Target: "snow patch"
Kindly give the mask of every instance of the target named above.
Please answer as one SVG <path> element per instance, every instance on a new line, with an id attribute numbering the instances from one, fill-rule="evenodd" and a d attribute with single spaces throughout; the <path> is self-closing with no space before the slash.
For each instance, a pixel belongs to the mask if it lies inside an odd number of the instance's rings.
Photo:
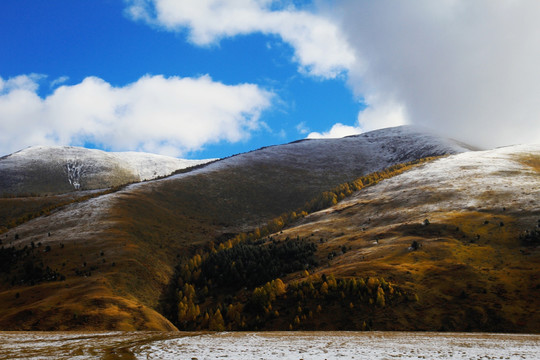
<path id="1" fill-rule="evenodd" d="M 73 186 L 75 190 L 79 190 L 81 187 L 81 179 L 84 173 L 83 166 L 83 164 L 78 162 L 74 162 L 74 163 L 67 162 L 65 166 L 65 171 L 66 169 L 67 176 L 69 183 Z"/>

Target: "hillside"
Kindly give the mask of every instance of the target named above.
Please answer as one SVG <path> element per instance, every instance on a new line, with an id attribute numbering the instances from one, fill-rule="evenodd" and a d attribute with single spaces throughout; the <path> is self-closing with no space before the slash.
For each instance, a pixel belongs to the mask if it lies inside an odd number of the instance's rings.
<path id="1" fill-rule="evenodd" d="M 167 176 L 178 170 L 208 162 L 208 160 L 185 160 L 159 155 L 133 152 L 113 153 L 77 147 L 45 146 L 34 146 L 0 158 L 0 195 L 40 195 L 61 194 L 78 190 L 87 190 L 100 189 Z"/>
<path id="2" fill-rule="evenodd" d="M 307 216 L 294 226 L 270 237 L 275 241 L 299 238 L 314 242 L 318 245 L 315 257 L 319 264 L 310 268 L 309 275 L 299 272 L 290 274 L 282 279 L 290 288 L 303 281 L 315 288 L 312 299 L 297 299 L 303 310 L 281 318 L 271 318 L 265 326 L 286 328 L 289 324 L 298 329 L 325 329 L 329 328 L 415 330 L 540 332 L 540 172 L 540 145 L 503 148 L 489 151 L 464 153 L 436 160 L 357 192 L 334 206 Z M 321 295 L 322 279 L 332 277 L 349 281 L 356 278 L 361 299 L 348 301 L 350 293 L 345 290 L 346 301 L 339 302 Z M 293 293 L 287 290 L 288 300 L 279 296 L 271 303 L 273 311 L 284 312 Z M 408 294 L 404 299 L 394 295 L 400 292 Z M 376 279 L 370 288 L 368 278 Z M 295 315 L 301 316 L 296 323 Z"/>
<path id="3" fill-rule="evenodd" d="M 430 156 L 459 153 L 468 150 L 459 144 L 407 127 L 381 130 L 343 139 L 323 140 L 308 140 L 266 148 L 232 157 L 163 179 L 130 185 L 123 189 L 55 210 L 49 215 L 36 218 L 7 231 L 3 237 L 4 244 L 19 251 L 8 273 L 0 274 L 0 327 L 6 329 L 169 329 L 174 327 L 160 313 L 170 317 L 176 305 L 171 304 L 168 291 L 175 288 L 175 266 L 190 258 L 199 249 L 226 241 L 242 231 L 250 231 L 265 224 L 278 215 L 295 210 L 320 193 L 342 183 L 395 164 Z"/>

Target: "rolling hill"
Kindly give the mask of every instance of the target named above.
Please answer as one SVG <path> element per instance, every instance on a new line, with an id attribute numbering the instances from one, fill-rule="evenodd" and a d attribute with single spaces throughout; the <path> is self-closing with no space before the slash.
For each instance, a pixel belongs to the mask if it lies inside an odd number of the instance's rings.
<path id="1" fill-rule="evenodd" d="M 303 141 L 265 148 L 218 161 L 162 179 L 133 184 L 103 192 L 72 192 L 60 195 L 67 199 L 43 216 L 39 215 L 43 197 L 25 198 L 25 209 L 36 216 L 28 216 L 0 236 L 9 262 L 0 272 L 0 329 L 82 329 L 161 330 L 187 327 L 179 318 L 179 292 L 185 284 L 181 271 L 194 257 L 232 248 L 238 233 L 261 230 L 277 216 L 301 209 L 312 199 L 341 184 L 395 165 L 433 156 L 456 154 L 413 169 L 356 192 L 330 209 L 299 216 L 280 234 L 249 244 L 251 251 L 274 240 L 276 252 L 304 250 L 296 253 L 306 255 L 311 247 L 291 242 L 294 246 L 282 249 L 279 240 L 298 238 L 317 245 L 307 273 L 290 268 L 280 277 L 293 290 L 307 275 L 316 284 L 322 274 L 336 276 L 337 282 L 354 277 L 386 277 L 396 290 L 396 308 L 376 308 L 384 317 L 357 318 L 361 328 L 365 320 L 370 328 L 404 328 L 435 329 L 442 324 L 438 297 L 443 290 L 431 286 L 422 276 L 450 264 L 453 251 L 469 249 L 461 238 L 454 243 L 446 228 L 436 235 L 451 244 L 439 252 L 449 256 L 422 255 L 435 241 L 418 230 L 416 225 L 428 218 L 430 225 L 418 229 L 439 229 L 444 216 L 468 210 L 463 201 L 447 202 L 445 207 L 427 214 L 425 209 L 436 206 L 445 199 L 478 196 L 476 185 L 486 187 L 488 181 L 512 178 L 511 174 L 528 179 L 524 196 L 514 188 L 497 187 L 490 190 L 506 204 L 504 214 L 475 218 L 492 225 L 500 218 L 509 241 L 527 229 L 533 229 L 538 211 L 533 205 L 519 212 L 512 202 L 538 199 L 537 148 L 528 148 L 516 156 L 510 149 L 504 161 L 493 161 L 490 168 L 482 167 L 488 153 L 472 152 L 461 144 L 408 127 L 398 127 L 340 139 Z M 512 270 L 511 278 L 521 274 L 534 284 L 536 246 L 515 245 L 508 264 L 523 266 L 529 270 Z M 309 322 L 300 316 L 297 324 L 291 314 L 267 322 L 270 328 L 343 328 L 342 320 L 330 322 L 321 310 L 318 322 Z M 247 299 L 249 294 L 216 287 L 214 301 L 197 299 L 199 308 L 226 313 L 233 299 Z M 403 265 L 406 276 L 391 266 L 385 251 L 373 259 L 368 256 L 378 248 L 399 252 L 396 263 L 412 258 L 419 264 L 417 270 Z M 467 238 L 473 236 L 467 214 L 454 221 Z M 510 306 L 522 315 L 531 309 L 509 297 Z M 454 164 L 446 170 L 421 175 L 441 162 Z M 350 205 L 374 191 L 369 206 Z M 292 305 L 279 297 L 274 305 L 286 312 Z M 421 305 L 427 315 L 414 325 L 411 317 L 416 316 Z M 386 185 L 403 182 L 403 188 L 386 193 Z M 416 252 L 407 250 L 414 238 L 422 245 Z M 496 261 L 487 256 L 480 256 L 488 269 Z M 461 317 L 457 316 L 445 322 L 450 330 Z M 355 222 L 353 226 L 337 216 L 342 213 Z M 523 298 L 531 300 L 535 290 L 527 289 Z M 481 279 L 498 284 L 492 273 Z M 501 319 L 501 328 L 517 330 Z M 13 220 L 8 212 L 3 219 L 6 224 Z M 437 186 L 456 182 L 456 188 Z M 436 274 L 432 283 L 447 277 Z M 473 246 L 480 246 L 484 232 Z M 478 263 L 463 274 L 477 270 Z M 396 238 L 385 247 L 392 233 Z M 374 241 L 380 245 L 368 251 Z M 364 209 L 369 211 L 367 226 Z M 438 310 L 428 311 L 433 303 Z M 470 213 L 483 213 L 478 208 Z"/>
<path id="2" fill-rule="evenodd" d="M 363 313 L 343 310 L 342 325 L 354 324 L 360 329 L 363 322 L 371 323 L 374 329 L 417 330 L 540 332 L 540 220 L 540 146 L 528 145 L 459 154 L 433 161 L 358 192 L 334 206 L 307 216 L 294 226 L 273 237 L 281 240 L 298 237 L 324 239 L 316 251 L 321 264 L 310 272 L 310 278 L 332 275 L 339 278 L 364 277 L 382 277 L 419 297 L 416 301 L 368 309 Z M 333 313 L 305 322 L 304 328 L 316 328 L 323 321 L 340 323 Z"/>
<path id="3" fill-rule="evenodd" d="M 76 190 L 91 190 L 107 188 L 152 179 L 169 175 L 178 170 L 202 164 L 211 160 L 186 160 L 153 154 L 133 152 L 126 152 L 110 153 L 99 150 L 62 146 L 33 146 L 0 158 L 0 195 L 47 195 L 61 194 Z"/>

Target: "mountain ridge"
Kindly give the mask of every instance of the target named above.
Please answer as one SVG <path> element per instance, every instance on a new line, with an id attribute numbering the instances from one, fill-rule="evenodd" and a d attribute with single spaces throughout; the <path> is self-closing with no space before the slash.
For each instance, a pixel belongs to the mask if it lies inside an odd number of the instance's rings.
<path id="1" fill-rule="evenodd" d="M 184 160 L 161 155 L 133 152 L 107 152 L 100 150 L 69 146 L 33 146 L 0 158 L 0 189 L 4 195 L 39 194 L 60 194 L 80 190 L 92 190 L 112 187 L 134 182 L 139 182 L 169 175 L 178 170 L 206 163 L 213 160 Z"/>

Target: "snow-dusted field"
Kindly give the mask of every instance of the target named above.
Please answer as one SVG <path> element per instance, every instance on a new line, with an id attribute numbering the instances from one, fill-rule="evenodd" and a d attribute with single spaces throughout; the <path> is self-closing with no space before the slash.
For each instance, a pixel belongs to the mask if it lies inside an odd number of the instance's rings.
<path id="1" fill-rule="evenodd" d="M 30 332 L 2 332 L 0 336 L 0 359 L 85 359 L 108 358 L 167 359 L 233 359 L 237 360 L 278 359 L 425 359 L 540 359 L 540 335 L 503 334 L 447 333 L 360 332 L 279 332 L 202 334 L 182 333 L 136 332 L 130 333 L 112 332 L 108 333 Z"/>
<path id="2" fill-rule="evenodd" d="M 538 158 L 540 154 L 540 145 L 521 145 L 485 151 L 467 152 L 446 157 L 423 165 L 363 190 L 335 206 L 310 215 L 314 219 L 323 214 L 331 214 L 353 205 L 363 205 L 368 203 L 387 204 L 383 212 L 381 206 L 374 206 L 374 213 L 369 213 L 367 209 L 354 212 L 361 217 L 376 219 L 380 217 L 393 217 L 393 223 L 407 215 L 406 221 L 415 221 L 420 222 L 427 217 L 435 218 L 438 213 L 444 216 L 453 211 L 472 211 L 484 209 L 505 209 L 506 213 L 518 213 L 522 219 L 524 209 L 534 213 L 540 210 L 540 178 L 535 170 L 520 160 L 529 156 Z M 343 227 L 334 223 L 333 227 L 342 231 Z M 335 222 L 335 218 L 330 216 L 325 221 Z"/>

